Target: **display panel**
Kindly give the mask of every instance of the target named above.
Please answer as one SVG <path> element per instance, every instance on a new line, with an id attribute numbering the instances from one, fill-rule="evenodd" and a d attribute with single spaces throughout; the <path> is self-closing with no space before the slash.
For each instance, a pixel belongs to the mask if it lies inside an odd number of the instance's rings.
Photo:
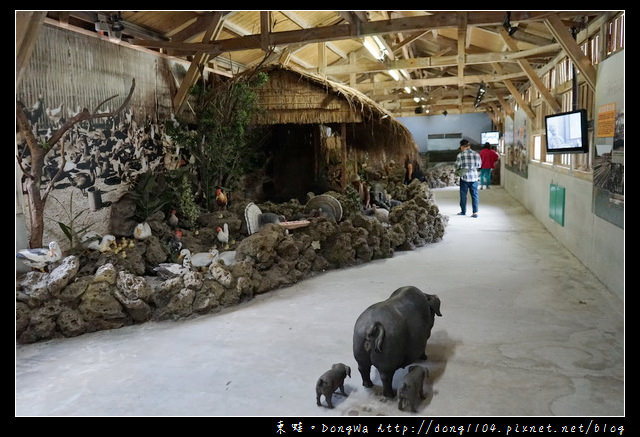
<path id="1" fill-rule="evenodd" d="M 562 153 L 588 153 L 587 120 L 586 111 L 585 109 L 566 112 L 545 116 L 546 144 L 546 150 L 547 154 Z"/>
<path id="2" fill-rule="evenodd" d="M 487 132 L 482 132 L 481 135 L 481 144 L 484 144 L 488 142 L 489 144 L 494 145 L 498 145 L 499 143 L 499 132 L 497 131 L 491 131 Z"/>

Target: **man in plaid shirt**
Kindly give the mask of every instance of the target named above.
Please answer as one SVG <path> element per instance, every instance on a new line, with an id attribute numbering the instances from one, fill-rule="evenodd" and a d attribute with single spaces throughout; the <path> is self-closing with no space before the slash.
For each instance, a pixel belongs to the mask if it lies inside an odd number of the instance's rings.
<path id="1" fill-rule="evenodd" d="M 469 142 L 464 139 L 460 141 L 460 153 L 457 155 L 455 165 L 459 171 L 460 177 L 460 202 L 461 212 L 457 215 L 466 215 L 467 191 L 471 194 L 473 212 L 471 217 L 477 218 L 479 201 L 478 192 L 478 181 L 479 179 L 478 170 L 481 166 L 481 159 L 479 154 L 471 149 Z"/>

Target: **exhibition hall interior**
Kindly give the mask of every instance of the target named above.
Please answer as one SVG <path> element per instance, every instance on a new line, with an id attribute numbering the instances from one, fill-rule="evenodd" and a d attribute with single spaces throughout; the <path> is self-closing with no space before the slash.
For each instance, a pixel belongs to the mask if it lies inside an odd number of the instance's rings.
<path id="1" fill-rule="evenodd" d="M 455 432 L 472 418 L 586 425 L 617 431 L 625 426 L 625 241 L 624 200 L 625 11 L 487 11 L 171 10 L 102 11 L 16 10 L 15 287 L 15 417 L 20 420 L 36 417 L 224 417 L 234 425 L 253 417 L 265 433 L 344 431 L 343 426 L 359 426 L 375 432 L 385 416 L 421 430 L 445 418 Z"/>

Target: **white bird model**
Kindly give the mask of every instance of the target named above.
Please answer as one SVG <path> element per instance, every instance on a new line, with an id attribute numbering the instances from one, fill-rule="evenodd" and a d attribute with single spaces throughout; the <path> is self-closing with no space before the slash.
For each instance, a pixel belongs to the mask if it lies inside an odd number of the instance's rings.
<path id="1" fill-rule="evenodd" d="M 191 265 L 196 268 L 204 268 L 208 266 L 218 258 L 219 252 L 215 249 L 211 249 L 207 252 L 202 252 L 191 255 Z"/>
<path id="2" fill-rule="evenodd" d="M 158 275 L 164 279 L 168 279 L 174 277 L 183 275 L 189 272 L 192 268 L 190 251 L 187 249 L 182 249 L 177 259 L 183 259 L 182 264 L 174 263 L 161 263 L 153 269 L 158 273 Z"/>
<path id="3" fill-rule="evenodd" d="M 225 248 L 229 248 L 229 231 L 228 224 L 224 222 L 223 228 L 222 228 L 218 226 L 216 230 L 216 237 L 218 241 L 224 244 L 225 244 Z"/>
<path id="4" fill-rule="evenodd" d="M 16 253 L 16 257 L 28 266 L 42 270 L 49 264 L 57 261 L 62 258 L 62 252 L 56 240 L 49 243 L 48 248 L 24 249 L 21 250 Z"/>
<path id="5" fill-rule="evenodd" d="M 134 229 L 133 235 L 134 237 L 135 238 L 139 240 L 143 240 L 151 236 L 152 233 L 149 224 L 145 222 L 141 223 L 138 223 Z"/>
<path id="6" fill-rule="evenodd" d="M 109 234 L 107 234 L 100 238 L 96 233 L 91 235 L 87 235 L 85 239 L 83 236 L 81 243 L 84 248 L 92 250 L 96 250 L 101 252 L 105 252 L 109 250 L 112 243 L 116 242 L 116 236 Z"/>

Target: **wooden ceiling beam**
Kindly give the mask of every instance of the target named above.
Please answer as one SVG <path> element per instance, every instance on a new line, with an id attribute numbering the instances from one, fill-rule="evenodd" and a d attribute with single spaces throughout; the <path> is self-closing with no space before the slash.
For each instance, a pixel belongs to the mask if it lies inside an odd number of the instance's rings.
<path id="1" fill-rule="evenodd" d="M 187 97 L 190 89 L 195 83 L 200 75 L 203 68 L 211 54 L 203 52 L 198 52 L 194 57 L 184 78 L 173 100 L 173 105 L 174 113 L 178 114 L 182 108 Z M 215 40 L 219 35 L 222 29 L 225 13 L 221 10 L 209 16 L 209 25 L 203 37 L 203 41 Z"/>
<path id="2" fill-rule="evenodd" d="M 526 59 L 518 59 L 518 63 L 529 79 L 538 90 L 547 104 L 552 108 L 554 112 L 560 112 L 561 107 L 557 100 L 552 95 L 548 88 L 545 85 L 535 70 Z M 500 35 L 511 51 L 517 51 L 518 49 L 516 41 L 509 36 L 507 31 L 503 28 L 500 32 Z"/>
<path id="3" fill-rule="evenodd" d="M 412 32 L 443 27 L 456 27 L 458 23 L 458 18 L 455 12 L 450 14 L 443 14 L 407 17 L 395 19 L 364 22 L 360 21 L 356 24 L 342 24 L 290 31 L 274 32 L 270 34 L 270 41 L 272 45 L 277 46 L 303 42 L 310 43 L 358 38 L 371 35 L 401 32 Z M 179 50 L 185 53 L 194 53 L 199 51 L 219 53 L 261 48 L 262 38 L 260 34 L 249 35 L 206 43 L 190 43 L 167 41 L 158 41 L 143 39 L 132 39 L 131 44 L 154 48 L 162 48 Z M 501 25 L 504 18 L 504 12 L 484 11 L 467 12 L 467 25 L 472 26 Z M 551 12 L 541 11 L 517 11 L 512 13 L 511 21 L 540 21 L 551 15 Z"/>
<path id="4" fill-rule="evenodd" d="M 271 27 L 272 29 L 271 22 L 271 11 L 260 11 L 260 21 L 261 49 L 265 52 L 269 52 L 270 43 Z"/>
<path id="5" fill-rule="evenodd" d="M 327 73 L 335 75 L 384 71 L 392 69 L 407 69 L 405 70 L 417 69 L 451 67 L 458 65 L 458 55 L 447 55 L 443 56 L 420 57 L 407 59 L 401 59 L 394 61 L 387 61 L 383 63 L 364 60 L 354 64 L 344 64 L 329 66 L 327 68 Z M 497 62 L 506 62 L 515 61 L 522 58 L 548 53 L 552 54 L 562 49 L 559 43 L 554 43 L 543 47 L 524 50 L 508 52 L 493 52 L 477 54 L 466 54 L 465 59 L 465 65 L 484 64 L 491 64 Z"/>
<path id="6" fill-rule="evenodd" d="M 310 25 L 297 14 L 291 11 L 277 11 L 298 26 L 302 29 L 308 28 Z M 349 55 L 347 54 L 337 46 L 331 42 L 327 42 L 326 47 L 342 59 L 347 60 Z M 302 48 L 305 44 L 300 44 L 296 46 Z"/>
<path id="7" fill-rule="evenodd" d="M 462 105 L 464 90 L 464 74 L 466 51 L 467 27 L 468 27 L 467 20 L 467 12 L 458 12 L 457 15 L 458 22 L 457 35 L 457 66 L 458 88 L 458 94 L 459 104 Z"/>
<path id="8" fill-rule="evenodd" d="M 589 58 L 584 55 L 574 38 L 571 35 L 568 28 L 564 25 L 558 15 L 552 15 L 543 20 L 555 38 L 561 45 L 566 54 L 583 76 L 586 82 L 591 89 L 595 92 L 596 76 L 596 70 Z"/>
<path id="9" fill-rule="evenodd" d="M 198 15 L 189 25 L 174 33 L 170 37 L 172 41 L 181 41 L 186 42 L 194 38 L 210 29 L 211 18 L 215 12 L 203 13 Z M 225 19 L 227 18 L 230 11 L 226 11 L 225 15 Z"/>
<path id="10" fill-rule="evenodd" d="M 514 98 L 518 104 L 525 112 L 528 118 L 530 119 L 532 123 L 535 123 L 536 118 L 535 114 L 528 104 L 524 99 L 519 91 L 516 86 L 512 83 L 510 79 L 501 80 Z M 494 67 L 498 73 L 501 73 L 503 70 L 501 66 L 496 63 Z"/>
<path id="11" fill-rule="evenodd" d="M 447 76 L 445 77 L 438 77 L 422 79 L 405 80 L 397 81 L 389 81 L 369 83 L 361 83 L 354 87 L 363 92 L 374 91 L 378 91 L 386 89 L 394 89 L 407 87 L 442 86 L 454 86 L 458 85 L 458 76 Z M 520 70 L 520 72 L 505 74 L 492 74 L 470 75 L 464 77 L 464 84 L 479 83 L 484 81 L 485 83 L 516 79 L 526 78 L 526 74 Z"/>

